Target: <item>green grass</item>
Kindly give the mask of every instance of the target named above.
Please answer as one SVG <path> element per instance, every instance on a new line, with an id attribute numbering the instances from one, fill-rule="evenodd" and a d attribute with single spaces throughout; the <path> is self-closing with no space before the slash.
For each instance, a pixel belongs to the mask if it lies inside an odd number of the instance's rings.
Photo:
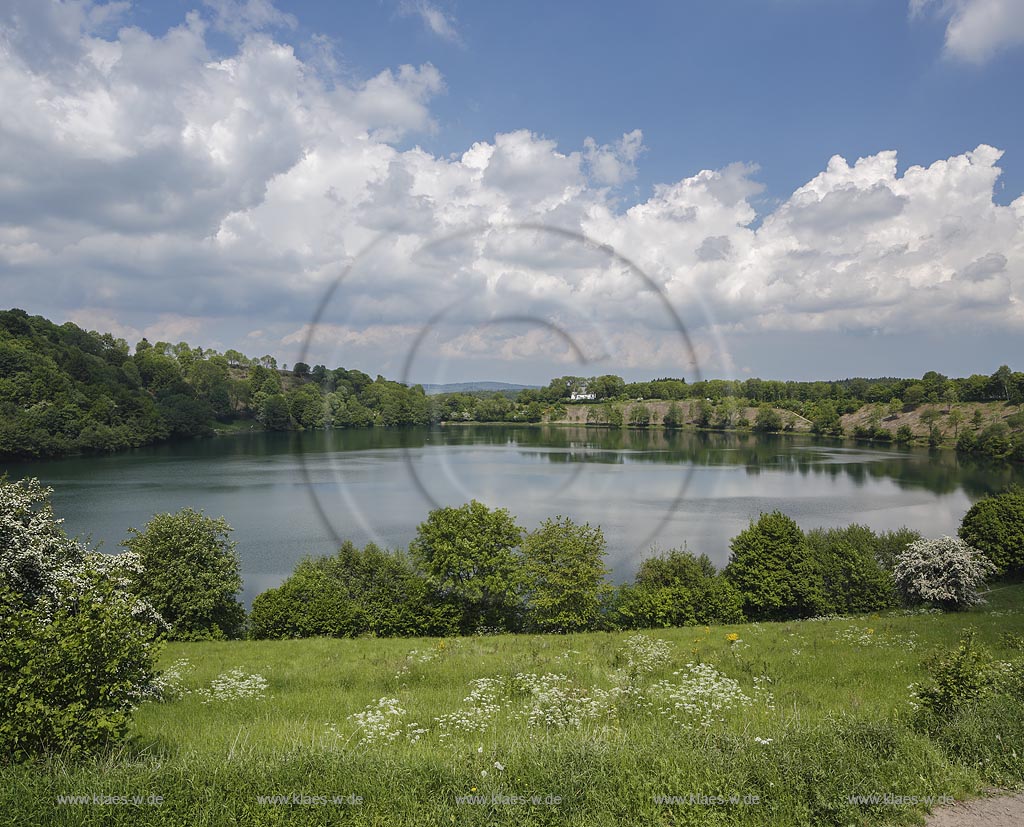
<path id="1" fill-rule="evenodd" d="M 163 666 L 185 657 L 193 664 L 183 683 L 197 691 L 231 668 L 261 674 L 270 683 L 266 698 L 205 702 L 195 691 L 168 703 L 147 703 L 137 711 L 131 744 L 98 759 L 75 763 L 55 758 L 29 765 L 0 767 L 0 824 L 145 824 L 586 825 L 650 824 L 857 825 L 919 822 L 924 805 L 850 804 L 849 795 L 971 797 L 991 785 L 1014 786 L 1024 783 L 1024 704 L 1018 699 L 996 697 L 927 734 L 914 724 L 909 685 L 925 678 L 922 662 L 933 651 L 953 646 L 969 626 L 1000 660 L 1024 658 L 1003 640 L 1002 633 L 1024 634 L 1024 585 L 995 590 L 984 609 L 957 615 L 889 615 L 799 622 L 657 630 L 644 634 L 671 644 L 671 656 L 631 683 L 641 691 L 693 663 L 710 664 L 737 683 L 751 703 L 717 713 L 708 728 L 621 700 L 575 728 L 531 727 L 518 711 L 530 703 L 530 694 L 512 681 L 515 673 L 558 673 L 587 697 L 616 685 L 628 633 L 464 638 L 456 640 L 324 640 L 172 644 L 163 652 Z M 435 718 L 463 707 L 471 679 L 498 678 L 502 707 L 485 731 L 442 736 Z M 383 697 L 395 697 L 408 714 L 401 720 L 428 729 L 418 742 L 368 743 L 348 717 Z M 57 804 L 57 795 L 163 796 L 162 805 Z M 257 796 L 361 796 L 361 803 L 259 803 Z M 658 803 L 656 796 L 692 796 L 740 796 L 738 803 Z M 768 675 L 774 703 L 755 690 L 754 678 Z M 484 795 L 485 804 L 458 803 L 463 795 Z M 431 656 L 424 662 L 407 656 L 413 648 Z M 733 645 L 725 637 L 734 631 L 741 639 Z"/>

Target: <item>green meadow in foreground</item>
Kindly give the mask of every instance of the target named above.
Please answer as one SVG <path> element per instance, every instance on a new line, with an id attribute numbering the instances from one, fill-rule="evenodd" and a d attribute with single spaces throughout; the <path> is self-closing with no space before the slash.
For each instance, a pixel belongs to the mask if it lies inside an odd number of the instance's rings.
<path id="1" fill-rule="evenodd" d="M 792 825 L 918 823 L 930 800 L 971 797 L 992 786 L 1011 787 L 1024 783 L 1024 699 L 996 692 L 929 726 L 917 715 L 915 689 L 929 678 L 923 662 L 935 652 L 952 650 L 969 628 L 997 661 L 1020 662 L 1024 630 L 1024 586 L 1012 585 L 991 592 L 987 606 L 953 614 L 899 612 L 818 620 L 559 636 L 508 635 L 450 639 L 368 639 L 177 643 L 166 646 L 161 663 L 180 688 L 174 699 L 140 706 L 130 745 L 91 762 L 47 760 L 0 767 L 0 820 L 10 824 L 242 825 L 351 823 L 373 825 L 482 824 L 661 825 L 706 824 Z"/>

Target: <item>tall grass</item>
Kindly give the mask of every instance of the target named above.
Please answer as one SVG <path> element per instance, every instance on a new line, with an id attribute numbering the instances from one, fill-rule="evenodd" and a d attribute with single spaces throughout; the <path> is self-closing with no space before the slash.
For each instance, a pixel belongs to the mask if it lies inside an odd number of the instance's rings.
<path id="1" fill-rule="evenodd" d="M 1022 657 L 1003 634 L 1024 634 L 1024 585 L 994 591 L 987 607 L 964 614 L 889 614 L 798 622 L 655 630 L 638 640 L 630 633 L 403 640 L 359 639 L 172 644 L 163 653 L 164 666 L 187 658 L 180 698 L 139 708 L 132 742 L 93 761 L 73 763 L 55 757 L 35 764 L 0 767 L 0 823 L 27 825 L 519 824 L 526 825 L 712 824 L 801 825 L 913 823 L 926 808 L 909 797 L 967 797 L 992 784 L 1019 785 L 1024 781 L 1024 700 L 1001 696 L 930 729 L 916 725 L 911 686 L 926 677 L 921 663 L 932 651 L 953 646 L 967 626 L 1002 660 Z M 214 698 L 210 685 L 231 670 L 267 679 L 262 697 L 232 697 L 230 678 Z M 102 796 L 163 796 L 161 804 L 116 803 Z M 89 803 L 58 804 L 58 796 L 87 795 Z M 873 804 L 850 802 L 857 796 L 889 796 Z M 260 796 L 290 796 L 288 803 L 266 803 Z M 370 708 L 363 727 L 353 716 Z"/>

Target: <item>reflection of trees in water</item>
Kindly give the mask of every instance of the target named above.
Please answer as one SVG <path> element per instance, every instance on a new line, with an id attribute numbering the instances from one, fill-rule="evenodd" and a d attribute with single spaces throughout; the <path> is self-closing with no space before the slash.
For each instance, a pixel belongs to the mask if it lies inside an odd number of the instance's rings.
<path id="1" fill-rule="evenodd" d="M 951 493 L 961 488 L 973 498 L 997 491 L 1013 483 L 1024 483 L 1024 469 L 1005 463 L 995 463 L 972 457 L 962 457 L 951 451 L 920 448 L 877 448 L 850 441 L 794 436 L 738 433 L 551 427 L 503 429 L 489 436 L 475 428 L 472 441 L 514 443 L 529 454 L 531 447 L 564 448 L 564 452 L 544 452 L 549 462 L 650 463 L 673 464 L 683 462 L 709 466 L 743 466 L 751 476 L 767 470 L 808 475 L 844 476 L 860 487 L 872 480 L 888 479 L 904 489 L 922 488 L 938 494 Z"/>
<path id="2" fill-rule="evenodd" d="M 665 431 L 658 429 L 613 429 L 590 427 L 490 425 L 463 425 L 428 428 L 392 429 L 379 428 L 309 432 L 259 433 L 195 443 L 197 455 L 313 453 L 336 451 L 382 450 L 400 448 L 415 450 L 430 446 L 516 446 L 520 453 L 559 464 L 579 462 L 610 464 L 645 463 L 676 464 L 684 462 L 707 466 L 742 466 L 752 477 L 765 471 L 845 477 L 862 487 L 871 479 L 889 479 L 902 488 L 926 490 L 941 494 L 963 489 L 972 499 L 997 491 L 1013 483 L 1024 484 L 1024 468 L 944 450 L 917 448 L 874 447 L 850 441 L 802 436 L 723 432 Z M 172 451 L 180 456 L 180 443 L 176 451 L 170 446 L 142 449 L 150 456 Z"/>

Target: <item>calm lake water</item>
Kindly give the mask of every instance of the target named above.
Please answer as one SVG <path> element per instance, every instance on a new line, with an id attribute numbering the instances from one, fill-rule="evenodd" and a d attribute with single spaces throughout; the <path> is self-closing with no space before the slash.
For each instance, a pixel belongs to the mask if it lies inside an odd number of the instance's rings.
<path id="1" fill-rule="evenodd" d="M 227 519 L 234 528 L 245 581 L 245 601 L 280 582 L 303 556 L 330 554 L 342 538 L 394 547 L 408 544 L 427 512 L 437 505 L 459 505 L 473 498 L 508 509 L 530 529 L 549 516 L 563 515 L 602 526 L 608 542 L 608 563 L 617 582 L 630 578 L 652 545 L 664 549 L 683 545 L 724 565 L 730 539 L 762 511 L 782 510 L 806 529 L 859 522 L 881 531 L 906 525 L 931 536 L 955 533 L 961 517 L 974 500 L 1014 482 L 1024 485 L 1024 469 L 959 458 L 953 452 L 877 447 L 797 436 L 646 432 L 557 427 L 445 426 L 432 429 L 240 434 L 140 449 L 108 456 L 5 464 L 12 478 L 36 476 L 55 489 L 54 506 L 69 533 L 88 537 L 107 551 L 117 551 L 129 526 L 141 528 L 153 514 L 190 506 Z"/>

